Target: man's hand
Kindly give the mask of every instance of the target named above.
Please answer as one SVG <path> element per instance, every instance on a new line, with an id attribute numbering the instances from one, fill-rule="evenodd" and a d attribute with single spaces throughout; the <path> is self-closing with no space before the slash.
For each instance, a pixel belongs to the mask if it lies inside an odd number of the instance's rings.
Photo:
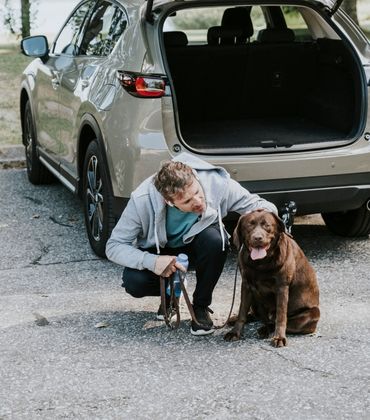
<path id="1" fill-rule="evenodd" d="M 165 255 L 161 256 L 158 256 L 155 265 L 154 273 L 158 275 L 164 277 L 170 277 L 176 270 L 175 261 L 176 263 L 176 257 L 174 256 L 170 256 Z"/>
<path id="2" fill-rule="evenodd" d="M 178 269 L 184 272 L 186 272 L 186 270 L 183 266 L 183 265 L 177 262 L 176 261 L 176 257 L 174 256 L 170 256 L 165 255 L 161 256 L 158 256 L 155 265 L 154 273 L 160 276 L 165 277 L 169 277 Z"/>

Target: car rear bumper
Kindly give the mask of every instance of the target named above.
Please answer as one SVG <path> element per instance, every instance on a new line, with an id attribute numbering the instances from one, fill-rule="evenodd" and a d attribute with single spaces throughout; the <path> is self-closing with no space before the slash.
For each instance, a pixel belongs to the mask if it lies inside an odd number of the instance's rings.
<path id="1" fill-rule="evenodd" d="M 362 173 L 358 174 L 302 178 L 295 178 L 283 180 L 260 181 L 250 182 L 241 182 L 241 185 L 250 191 L 257 193 L 263 197 L 275 203 L 278 208 L 288 201 L 292 200 L 296 202 L 297 206 L 298 214 L 308 214 L 320 212 L 347 211 L 361 207 L 370 197 L 370 173 Z"/>

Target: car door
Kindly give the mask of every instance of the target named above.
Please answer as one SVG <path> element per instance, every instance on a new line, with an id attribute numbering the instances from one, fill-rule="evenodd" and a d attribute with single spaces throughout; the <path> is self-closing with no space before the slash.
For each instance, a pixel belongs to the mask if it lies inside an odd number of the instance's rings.
<path id="1" fill-rule="evenodd" d="M 59 162 L 59 156 L 61 148 L 60 138 L 61 128 L 66 123 L 61 119 L 60 110 L 60 89 L 63 76 L 65 70 L 68 66 L 75 52 L 81 28 L 88 12 L 95 2 L 92 0 L 87 0 L 74 11 L 59 33 L 50 50 L 49 56 L 46 62 L 40 66 L 37 77 L 37 82 L 38 90 L 37 95 L 38 133 L 38 141 L 45 157 L 53 167 L 57 167 Z"/>
<path id="2" fill-rule="evenodd" d="M 97 97 L 102 96 L 107 89 L 106 71 L 109 67 L 109 56 L 127 25 L 127 16 L 124 10 L 112 1 L 103 1 L 98 2 L 82 31 L 77 52 L 64 66 L 60 89 L 60 117 L 63 122 L 60 135 L 62 145 L 61 156 L 61 170 L 66 177 L 76 178 L 76 165 L 77 143 L 81 120 L 84 113 L 96 113 L 95 109 L 100 107 Z M 91 86 L 94 80 L 94 89 L 90 92 Z"/>

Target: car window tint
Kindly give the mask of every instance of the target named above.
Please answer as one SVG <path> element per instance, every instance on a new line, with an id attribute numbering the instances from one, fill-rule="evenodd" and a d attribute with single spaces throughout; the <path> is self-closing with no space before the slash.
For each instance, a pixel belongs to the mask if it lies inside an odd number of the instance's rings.
<path id="1" fill-rule="evenodd" d="M 88 11 L 94 2 L 90 0 L 81 5 L 73 14 L 69 19 L 58 36 L 54 44 L 53 53 L 58 55 L 61 54 L 76 55 L 78 52 L 77 45 L 80 31 Z"/>
<path id="2" fill-rule="evenodd" d="M 117 6 L 107 2 L 102 2 L 96 9 L 92 15 L 81 44 L 80 53 L 84 55 L 105 56 L 110 54 L 127 25 L 127 17 L 124 11 Z"/>

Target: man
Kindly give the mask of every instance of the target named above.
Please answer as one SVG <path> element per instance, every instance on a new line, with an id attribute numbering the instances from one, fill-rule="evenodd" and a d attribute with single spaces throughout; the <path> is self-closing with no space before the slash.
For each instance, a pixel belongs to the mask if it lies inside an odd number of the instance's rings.
<path id="1" fill-rule="evenodd" d="M 193 297 L 193 306 L 196 317 L 200 325 L 192 322 L 190 331 L 194 335 L 205 335 L 213 332 L 213 323 L 209 314 L 213 290 L 222 272 L 227 255 L 228 245 L 228 237 L 221 220 L 231 211 L 242 214 L 260 208 L 277 213 L 275 205 L 249 192 L 231 178 L 225 169 L 212 165 L 186 153 L 182 153 L 171 161 L 165 162 L 159 172 L 145 180 L 133 193 L 106 246 L 106 255 L 112 261 L 125 267 L 123 273 L 123 286 L 128 293 L 135 297 L 160 296 L 160 288 L 159 275 L 168 278 L 178 269 L 184 269 L 176 260 L 176 256 L 180 253 L 188 254 L 190 262 L 196 270 L 196 285 Z M 157 318 L 163 318 L 165 308 L 159 307 Z"/>

